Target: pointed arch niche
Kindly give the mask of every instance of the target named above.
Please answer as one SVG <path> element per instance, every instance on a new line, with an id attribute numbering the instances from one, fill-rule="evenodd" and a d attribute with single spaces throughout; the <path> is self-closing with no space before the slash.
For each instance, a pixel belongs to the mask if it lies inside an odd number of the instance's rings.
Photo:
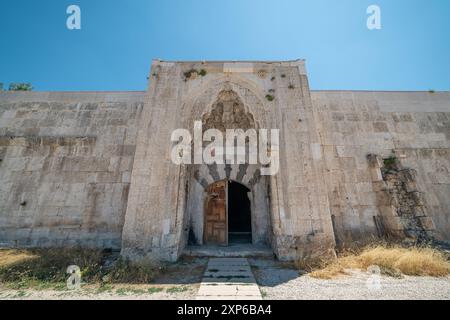
<path id="1" fill-rule="evenodd" d="M 188 245 L 205 245 L 207 236 L 205 219 L 209 208 L 215 200 L 211 200 L 210 186 L 223 181 L 230 183 L 238 183 L 248 189 L 245 195 L 236 195 L 236 197 L 242 197 L 241 202 L 231 199 L 227 196 L 225 206 L 221 210 L 230 209 L 244 212 L 235 203 L 246 203 L 244 196 L 249 199 L 251 230 L 244 230 L 252 236 L 247 241 L 258 245 L 270 243 L 269 234 L 270 219 L 269 214 L 270 210 L 269 199 L 269 178 L 260 175 L 259 165 L 248 164 L 248 144 L 246 150 L 246 164 L 214 164 L 188 165 L 186 172 L 186 194 L 187 198 L 185 216 Z M 203 107 L 204 113 L 196 113 L 201 119 L 203 132 L 209 129 L 216 129 L 222 132 L 224 137 L 227 129 L 241 129 L 245 131 L 252 129 L 260 129 L 251 110 L 246 106 L 238 93 L 226 82 L 215 96 L 212 103 L 207 107 Z M 234 217 L 235 221 L 242 221 L 233 213 L 227 213 L 227 217 Z M 226 225 L 226 238 L 228 238 L 229 225 Z M 197 103 L 204 103 L 205 99 L 200 98 Z M 228 240 L 221 243 L 228 246 Z M 229 232 L 233 232 L 234 225 Z M 208 143 L 204 143 L 204 149 Z M 194 106 L 194 110 L 199 106 Z"/>

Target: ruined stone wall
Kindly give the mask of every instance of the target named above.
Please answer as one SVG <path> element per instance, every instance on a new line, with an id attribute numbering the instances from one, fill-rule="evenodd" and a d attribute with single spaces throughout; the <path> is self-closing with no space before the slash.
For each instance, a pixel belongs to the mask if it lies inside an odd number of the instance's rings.
<path id="1" fill-rule="evenodd" d="M 438 239 L 450 241 L 450 93 L 406 92 L 360 92 L 312 91 L 313 104 L 318 113 L 326 167 L 326 178 L 331 210 L 337 241 L 343 243 L 378 235 L 377 218 L 385 219 L 387 225 L 394 229 L 400 225 L 407 225 L 404 220 L 410 213 L 415 217 L 412 221 L 420 221 L 425 232 L 432 231 Z M 383 166 L 383 159 L 395 158 L 399 163 L 400 169 L 396 172 L 387 172 Z M 372 167 L 367 157 L 370 154 L 378 156 L 381 163 L 377 168 Z"/>
<path id="2" fill-rule="evenodd" d="M 79 245 L 112 248 L 120 247 L 136 142 L 137 123 L 143 107 L 144 92 L 89 93 L 1 92 L 0 100 L 0 245 L 25 246 Z"/>

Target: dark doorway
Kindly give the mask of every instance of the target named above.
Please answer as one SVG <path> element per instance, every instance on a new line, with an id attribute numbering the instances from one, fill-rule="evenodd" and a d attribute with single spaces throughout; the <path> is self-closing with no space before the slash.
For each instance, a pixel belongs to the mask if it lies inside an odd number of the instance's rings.
<path id="1" fill-rule="evenodd" d="M 252 243 L 251 211 L 250 201 L 248 195 L 249 189 L 242 184 L 232 181 L 228 181 L 228 235 L 229 243 Z"/>

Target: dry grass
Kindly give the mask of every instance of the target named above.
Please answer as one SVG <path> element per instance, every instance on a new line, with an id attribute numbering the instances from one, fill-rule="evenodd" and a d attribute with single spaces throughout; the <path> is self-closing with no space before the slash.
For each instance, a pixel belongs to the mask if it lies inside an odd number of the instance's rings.
<path id="1" fill-rule="evenodd" d="M 37 256 L 27 251 L 23 251 L 10 249 L 0 249 L 0 268 L 7 267 L 17 263 L 23 262 L 28 260 L 37 258 Z"/>
<path id="2" fill-rule="evenodd" d="M 53 285 L 63 285 L 68 277 L 66 272 L 68 266 L 73 265 L 79 266 L 83 277 L 86 281 L 98 281 L 101 270 L 102 254 L 101 250 L 85 249 L 78 248 L 70 249 L 61 249 L 41 249 L 15 250 L 9 249 L 0 251 L 0 261 L 2 261 L 0 268 L 0 282 L 19 288 L 35 286 L 47 287 Z"/>
<path id="3" fill-rule="evenodd" d="M 146 263 L 135 264 L 128 261 L 120 259 L 115 262 L 112 267 L 105 268 L 102 263 L 106 255 L 101 250 L 80 248 L 73 248 L 67 249 L 53 248 L 51 249 L 38 249 L 20 250 L 6 249 L 0 250 L 0 283 L 14 289 L 31 288 L 43 289 L 52 288 L 66 288 L 66 281 L 68 277 L 66 272 L 68 266 L 73 265 L 80 267 L 82 279 L 83 283 L 103 286 L 108 284 L 117 283 L 137 283 L 141 284 L 150 283 L 162 268 L 154 264 Z"/>
<path id="4" fill-rule="evenodd" d="M 444 253 L 436 249 L 428 247 L 415 247 L 407 248 L 396 245 L 391 246 L 385 245 L 374 245 L 365 248 L 359 252 L 344 253 L 334 261 L 330 262 L 324 262 L 318 267 L 312 269 L 310 275 L 315 278 L 326 279 L 330 279 L 347 274 L 349 269 L 356 269 L 367 270 L 368 266 L 377 265 L 381 270 L 383 274 L 394 276 L 402 275 L 442 277 L 450 274 L 450 263 Z"/>
<path id="5" fill-rule="evenodd" d="M 143 261 L 139 263 L 133 263 L 125 259 L 119 258 L 114 265 L 112 269 L 108 271 L 106 275 L 102 279 L 104 282 L 118 284 L 116 283 L 137 284 L 144 284 L 151 283 L 155 278 L 158 274 L 164 270 L 164 267 L 153 261 Z"/>

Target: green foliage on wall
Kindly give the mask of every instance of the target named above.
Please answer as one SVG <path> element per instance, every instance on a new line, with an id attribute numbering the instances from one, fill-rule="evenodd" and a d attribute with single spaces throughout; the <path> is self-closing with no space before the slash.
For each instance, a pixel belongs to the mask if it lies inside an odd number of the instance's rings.
<path id="1" fill-rule="evenodd" d="M 9 86 L 9 91 L 32 91 L 33 89 L 32 85 L 29 83 L 11 83 Z"/>

